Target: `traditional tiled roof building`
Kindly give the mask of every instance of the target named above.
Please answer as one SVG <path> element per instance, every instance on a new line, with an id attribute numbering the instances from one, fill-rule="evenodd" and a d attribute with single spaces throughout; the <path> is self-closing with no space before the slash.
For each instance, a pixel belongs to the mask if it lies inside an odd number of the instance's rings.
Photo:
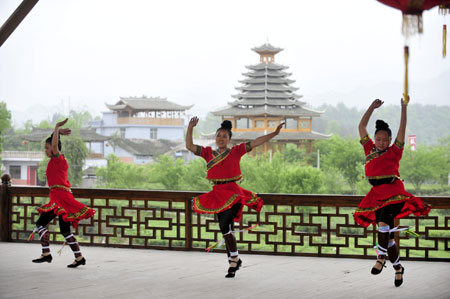
<path id="1" fill-rule="evenodd" d="M 143 96 L 141 97 L 120 97 L 120 100 L 115 104 L 105 104 L 110 111 L 104 112 L 102 120 L 98 120 L 90 121 L 89 125 L 97 131 L 97 133 L 107 136 L 111 136 L 116 135 L 122 138 L 129 139 L 148 139 L 155 140 L 159 139 L 176 140 L 184 140 L 184 128 L 185 112 L 190 109 L 193 105 L 187 106 L 179 105 L 164 98 Z"/>
<path id="2" fill-rule="evenodd" d="M 312 117 L 318 117 L 323 113 L 306 107 L 304 102 L 298 100 L 303 96 L 296 94 L 298 88 L 291 86 L 296 81 L 289 78 L 292 74 L 286 71 L 288 67 L 275 63 L 275 55 L 283 50 L 267 43 L 261 46 L 251 49 L 260 55 L 260 64 L 247 66 L 248 72 L 244 73 L 245 79 L 238 82 L 243 84 L 235 89 L 240 92 L 232 97 L 236 100 L 228 103 L 228 107 L 212 113 L 233 122 L 233 144 L 253 139 L 265 133 L 272 131 L 282 122 L 286 122 L 286 126 L 276 138 L 269 144 L 265 144 L 261 150 L 265 152 L 274 147 L 282 150 L 283 144 L 292 143 L 305 146 L 310 151 L 314 140 L 327 138 L 330 136 L 312 131 Z"/>

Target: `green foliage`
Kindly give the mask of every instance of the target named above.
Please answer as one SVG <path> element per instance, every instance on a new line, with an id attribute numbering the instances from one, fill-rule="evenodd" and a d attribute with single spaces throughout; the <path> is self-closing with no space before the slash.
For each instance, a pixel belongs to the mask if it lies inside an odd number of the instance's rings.
<path id="1" fill-rule="evenodd" d="M 364 155 L 362 147 L 357 139 L 345 138 L 341 138 L 333 135 L 330 139 L 321 141 L 317 143 L 317 147 L 320 149 L 321 155 L 321 165 L 324 170 L 331 169 L 338 169 L 342 174 L 346 181 L 349 185 L 353 194 L 356 194 L 356 185 L 364 175 L 364 170 L 363 166 L 364 162 Z"/>
<path id="2" fill-rule="evenodd" d="M 3 136 L 6 132 L 11 126 L 11 113 L 7 108 L 7 106 L 5 102 L 0 102 L 0 153 L 2 152 Z"/>
<path id="3" fill-rule="evenodd" d="M 400 172 L 405 181 L 413 184 L 415 188 L 415 192 L 420 192 L 421 186 L 427 182 L 437 182 L 441 184 L 446 183 L 450 169 L 449 161 L 446 155 L 446 148 L 442 146 L 437 147 L 423 146 L 418 146 L 415 152 L 408 147 L 404 150 L 402 159 L 400 163 Z"/>
<path id="4" fill-rule="evenodd" d="M 102 167 L 98 169 L 96 173 L 100 180 L 101 187 L 109 188 L 132 189 L 141 189 L 148 188 L 149 186 L 148 178 L 150 177 L 150 168 L 146 165 L 138 165 L 126 163 L 121 162 L 117 156 L 113 155 L 109 155 L 107 158 L 107 167 Z"/>
<path id="5" fill-rule="evenodd" d="M 211 188 L 211 184 L 206 178 L 206 162 L 200 158 L 190 161 L 186 166 L 185 174 L 183 178 L 183 190 L 192 191 L 209 191 Z"/>
<path id="6" fill-rule="evenodd" d="M 450 134 L 450 119 L 448 116 L 450 113 L 450 106 L 442 106 L 415 104 L 413 101 L 408 107 L 408 117 L 407 134 L 416 134 L 418 139 L 418 144 L 437 144 L 439 139 Z M 358 138 L 358 133 L 357 126 L 366 108 L 359 109 L 352 107 L 347 107 L 344 103 L 340 103 L 335 106 L 325 104 L 316 109 L 326 111 L 320 118 L 313 118 L 313 129 L 316 131 L 336 134 L 342 137 L 351 137 Z M 400 120 L 400 105 L 384 105 L 375 111 L 369 123 L 368 127 L 369 133 L 373 135 L 375 128 L 375 120 L 382 119 L 389 123 L 393 133 L 394 137 L 396 136 Z M 367 108 L 371 102 L 367 101 Z"/>
<path id="7" fill-rule="evenodd" d="M 108 163 L 106 167 L 99 168 L 96 173 L 99 178 L 99 187 L 111 188 L 134 189 L 154 189 L 177 190 L 200 191 L 206 191 L 211 188 L 211 184 L 206 180 L 205 165 L 204 159 L 196 159 L 186 165 L 182 159 L 174 160 L 166 155 L 160 156 L 158 160 L 152 164 L 139 165 L 124 163 L 115 155 L 111 155 L 107 157 Z"/>
<path id="8" fill-rule="evenodd" d="M 328 167 L 325 172 L 323 169 L 322 172 L 324 175 L 323 193 L 328 194 L 342 194 L 345 192 L 344 189 L 346 183 L 345 179 L 340 170 L 333 167 Z"/>
<path id="9" fill-rule="evenodd" d="M 75 134 L 69 136 L 65 136 L 61 138 L 62 146 L 62 150 L 61 152 L 65 157 L 69 165 L 68 178 L 72 186 L 76 186 L 80 184 L 82 180 L 82 176 L 83 172 L 82 169 L 86 159 L 88 155 L 88 150 L 85 144 L 81 138 Z M 38 176 L 41 181 L 45 181 L 46 179 L 45 171 L 49 162 L 49 158 L 45 157 L 43 161 L 40 164 L 38 170 Z M 44 146 L 44 140 L 42 143 L 42 149 Z"/>
<path id="10" fill-rule="evenodd" d="M 183 185 L 183 179 L 186 175 L 190 175 L 186 171 L 184 160 L 180 159 L 173 160 L 175 159 L 166 155 L 163 155 L 159 157 L 158 163 L 155 163 L 152 170 L 153 178 L 158 182 L 162 184 L 164 189 L 171 190 L 179 190 Z"/>
<path id="11" fill-rule="evenodd" d="M 269 154 L 255 156 L 245 155 L 241 160 L 241 170 L 244 178 L 240 185 L 244 188 L 259 193 L 300 193 L 355 194 L 366 194 L 371 188 L 370 184 L 364 178 L 364 153 L 362 147 L 357 139 L 334 137 L 318 142 L 316 146 L 320 149 L 321 169 L 314 168 L 317 157 L 316 152 L 308 153 L 294 145 L 288 145 L 283 153 L 276 152 L 271 158 Z M 206 162 L 202 159 L 196 159 L 187 164 L 180 160 L 174 160 L 167 156 L 162 156 L 151 164 L 141 165 L 128 164 L 120 162 L 119 158 L 113 156 L 108 158 L 108 166 L 98 169 L 97 174 L 100 179 L 100 186 L 108 188 L 185 190 L 194 191 L 207 191 L 211 190 L 211 185 L 206 179 Z M 427 187 L 425 191 L 434 194 L 446 194 L 449 190 L 445 185 L 449 169 L 447 147 L 449 142 L 443 141 L 440 147 L 429 147 L 419 148 L 419 153 L 424 152 L 424 156 L 418 158 L 424 163 L 409 159 L 410 150 L 406 148 L 400 172 L 411 185 L 419 173 L 420 184 L 429 183 L 442 183 L 433 188 Z M 425 166 L 429 165 L 434 170 L 427 172 L 418 170 L 414 163 L 421 163 Z"/>

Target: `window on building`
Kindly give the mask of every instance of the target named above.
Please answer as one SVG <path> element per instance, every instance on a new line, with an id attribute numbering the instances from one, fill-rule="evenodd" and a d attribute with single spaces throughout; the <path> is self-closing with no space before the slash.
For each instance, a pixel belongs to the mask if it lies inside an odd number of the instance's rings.
<path id="1" fill-rule="evenodd" d="M 241 118 L 236 121 L 236 128 L 242 129 L 241 128 L 245 129 L 246 128 L 251 128 L 251 120 L 247 118 Z"/>
<path id="2" fill-rule="evenodd" d="M 157 128 L 150 128 L 150 139 L 155 140 L 157 139 Z"/>
<path id="3" fill-rule="evenodd" d="M 256 120 L 255 123 L 255 128 L 263 128 L 265 127 L 264 120 Z"/>
<path id="4" fill-rule="evenodd" d="M 298 126 L 297 119 L 293 118 L 287 118 L 285 119 L 286 125 L 286 129 L 297 129 L 297 124 Z"/>
<path id="5" fill-rule="evenodd" d="M 310 123 L 309 120 L 301 120 L 300 123 L 300 128 L 308 128 L 310 127 Z"/>
<path id="6" fill-rule="evenodd" d="M 21 179 L 21 166 L 19 165 L 12 165 L 10 166 L 9 167 L 9 171 L 12 179 Z"/>
<path id="7" fill-rule="evenodd" d="M 268 127 L 271 128 L 275 128 L 277 127 L 279 123 L 278 124 L 278 120 L 269 120 L 268 123 Z"/>

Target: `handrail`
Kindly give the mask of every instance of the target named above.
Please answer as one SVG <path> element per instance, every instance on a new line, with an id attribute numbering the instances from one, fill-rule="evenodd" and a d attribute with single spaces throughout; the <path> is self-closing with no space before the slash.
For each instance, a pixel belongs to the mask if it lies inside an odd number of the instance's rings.
<path id="1" fill-rule="evenodd" d="M 201 250 L 222 237 L 213 215 L 200 215 L 192 212 L 192 198 L 204 192 L 155 190 L 93 189 L 73 188 L 72 192 L 77 199 L 97 210 L 96 216 L 87 221 L 82 221 L 76 232 L 80 237 L 80 243 L 85 245 L 178 250 Z M 335 257 L 373 258 L 375 253 L 372 248 L 376 241 L 373 227 L 363 228 L 354 223 L 352 213 L 363 197 L 358 195 L 284 194 L 258 194 L 264 201 L 263 210 L 259 213 L 245 209 L 240 228 L 259 224 L 258 228 L 245 234 L 237 233 L 240 252 L 249 253 Z M 448 219 L 448 211 L 439 212 L 450 209 L 450 197 L 442 196 L 427 196 L 421 198 L 433 206 L 432 213 L 425 217 L 406 217 L 401 224 L 416 225 L 416 231 L 421 235 L 417 240 L 406 235 L 396 236 L 406 259 L 450 261 L 450 253 L 447 247 L 450 238 L 445 231 L 450 231 Z M 24 242 L 33 228 L 38 216 L 35 207 L 47 202 L 49 189 L 45 187 L 9 186 L 6 179 L 2 185 L 0 208 L 0 237 L 4 241 Z M 52 241 L 61 240 L 54 222 L 50 228 Z"/>

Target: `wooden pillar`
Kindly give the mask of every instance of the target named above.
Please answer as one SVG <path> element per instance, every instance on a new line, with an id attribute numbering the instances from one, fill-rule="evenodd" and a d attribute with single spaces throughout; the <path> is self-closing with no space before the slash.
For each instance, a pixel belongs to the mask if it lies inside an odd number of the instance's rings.
<path id="1" fill-rule="evenodd" d="M 192 199 L 190 198 L 185 198 L 185 249 L 188 250 L 192 250 L 192 207 Z"/>
<path id="2" fill-rule="evenodd" d="M 9 174 L 4 174 L 1 178 L 1 185 L 0 208 L 0 239 L 4 242 L 11 241 L 11 208 L 12 198 L 10 190 L 11 178 Z"/>

